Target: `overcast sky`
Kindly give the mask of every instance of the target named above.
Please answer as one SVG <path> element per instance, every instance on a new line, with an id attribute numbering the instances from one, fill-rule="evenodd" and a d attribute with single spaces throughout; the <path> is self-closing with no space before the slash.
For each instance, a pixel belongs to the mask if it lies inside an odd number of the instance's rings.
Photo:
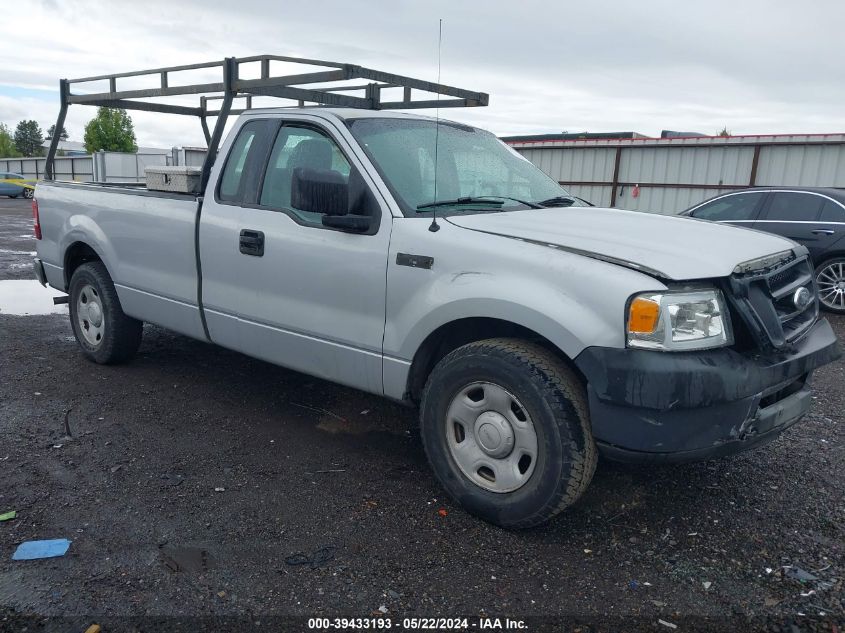
<path id="1" fill-rule="evenodd" d="M 845 56 L 840 39 L 845 16 L 844 0 L 701 0 L 697 2 L 644 0 L 638 2 L 600 0 L 544 2 L 503 0 L 387 1 L 312 0 L 305 2 L 270 0 L 24 0 L 17 26 L 5 25 L 0 43 L 0 120 L 13 128 L 22 119 L 35 118 L 46 132 L 58 111 L 58 79 L 269 53 L 347 62 L 432 80 L 437 78 L 437 18 L 443 18 L 442 82 L 490 93 L 490 107 L 444 111 L 445 117 L 480 125 L 500 135 L 570 131 L 634 131 L 657 136 L 662 129 L 716 133 L 725 126 L 735 134 L 845 132 Z M 164 147 L 204 144 L 198 122 L 187 117 L 133 113 L 139 145 Z M 71 106 L 66 126 L 72 140 L 82 140 L 84 123 L 95 113 L 90 106 Z"/>

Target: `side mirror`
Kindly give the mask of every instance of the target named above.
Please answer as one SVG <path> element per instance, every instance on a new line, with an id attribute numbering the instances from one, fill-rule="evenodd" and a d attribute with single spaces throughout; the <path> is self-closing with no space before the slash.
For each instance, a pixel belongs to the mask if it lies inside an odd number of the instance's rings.
<path id="1" fill-rule="evenodd" d="M 294 208 L 309 212 L 314 212 L 332 216 L 346 216 L 349 211 L 349 189 L 347 181 L 337 171 L 314 169 L 301 167 L 293 169 L 291 188 L 291 204 Z"/>
<path id="2" fill-rule="evenodd" d="M 295 168 L 292 177 L 291 204 L 297 209 L 323 214 L 322 221 L 323 226 L 350 232 L 365 233 L 371 230 L 378 205 L 359 172 L 353 168 L 347 180 L 336 171 L 305 168 Z"/>

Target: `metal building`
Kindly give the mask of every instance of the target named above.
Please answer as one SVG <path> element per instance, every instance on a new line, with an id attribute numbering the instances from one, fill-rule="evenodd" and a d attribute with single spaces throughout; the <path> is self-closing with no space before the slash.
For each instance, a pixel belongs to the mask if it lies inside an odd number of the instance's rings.
<path id="1" fill-rule="evenodd" d="M 711 137 L 549 140 L 534 140 L 510 138 L 506 142 L 571 192 L 597 205 L 673 214 L 720 193 L 751 186 L 822 186 L 845 187 L 845 134 L 812 134 L 808 135 L 778 135 Z"/>
<path id="2" fill-rule="evenodd" d="M 99 151 L 93 154 L 87 154 L 67 156 L 57 156 L 55 160 L 55 172 L 58 179 L 85 182 L 144 182 L 146 167 L 185 164 L 189 165 L 202 164 L 206 149 L 188 148 L 159 149 L 155 148 L 141 148 L 138 152 L 128 153 Z M 45 177 L 47 157 L 15 158 L 0 158 L 0 171 L 20 174 L 29 179 L 39 180 Z"/>

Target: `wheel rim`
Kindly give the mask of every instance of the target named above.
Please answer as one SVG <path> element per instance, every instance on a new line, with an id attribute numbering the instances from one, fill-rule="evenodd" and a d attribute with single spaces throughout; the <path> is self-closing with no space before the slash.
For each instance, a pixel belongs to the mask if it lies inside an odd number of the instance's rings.
<path id="1" fill-rule="evenodd" d="M 24 197 L 27 198 L 32 198 L 33 196 L 33 191 L 29 189 L 25 189 L 23 193 Z"/>
<path id="2" fill-rule="evenodd" d="M 820 270 L 817 275 L 817 283 L 819 290 L 819 297 L 821 302 L 827 307 L 839 310 L 845 310 L 845 261 L 830 262 Z"/>
<path id="3" fill-rule="evenodd" d="M 96 347 L 102 342 L 105 334 L 105 321 L 101 299 L 97 291 L 93 286 L 86 284 L 81 289 L 78 296 L 76 310 L 79 329 L 82 335 L 89 344 Z"/>
<path id="4" fill-rule="evenodd" d="M 487 382 L 474 382 L 461 389 L 451 402 L 445 419 L 447 444 L 452 458 L 463 474 L 478 486 L 492 492 L 503 493 L 513 492 L 527 483 L 534 471 L 538 452 L 538 440 L 531 417 L 516 397 L 499 385 Z"/>

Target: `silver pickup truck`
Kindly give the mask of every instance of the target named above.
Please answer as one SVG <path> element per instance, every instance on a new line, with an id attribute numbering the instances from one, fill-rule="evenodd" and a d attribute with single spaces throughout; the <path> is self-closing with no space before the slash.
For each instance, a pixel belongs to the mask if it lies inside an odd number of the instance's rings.
<path id="1" fill-rule="evenodd" d="M 144 321 L 286 367 L 419 407 L 422 441 L 435 474 L 446 490 L 470 512 L 502 526 L 525 527 L 541 523 L 579 499 L 592 478 L 598 454 L 629 461 L 679 461 L 728 455 L 770 441 L 809 411 L 811 372 L 839 356 L 836 336 L 818 312 L 817 293 L 805 248 L 778 236 L 692 219 L 583 206 L 555 182 L 488 132 L 453 122 L 375 109 L 321 108 L 250 109 L 239 117 L 209 169 L 202 195 L 167 193 L 137 187 L 48 181 L 37 185 L 34 207 L 37 240 L 36 276 L 68 295 L 72 327 L 84 355 L 98 363 L 127 362 L 140 346 Z"/>

